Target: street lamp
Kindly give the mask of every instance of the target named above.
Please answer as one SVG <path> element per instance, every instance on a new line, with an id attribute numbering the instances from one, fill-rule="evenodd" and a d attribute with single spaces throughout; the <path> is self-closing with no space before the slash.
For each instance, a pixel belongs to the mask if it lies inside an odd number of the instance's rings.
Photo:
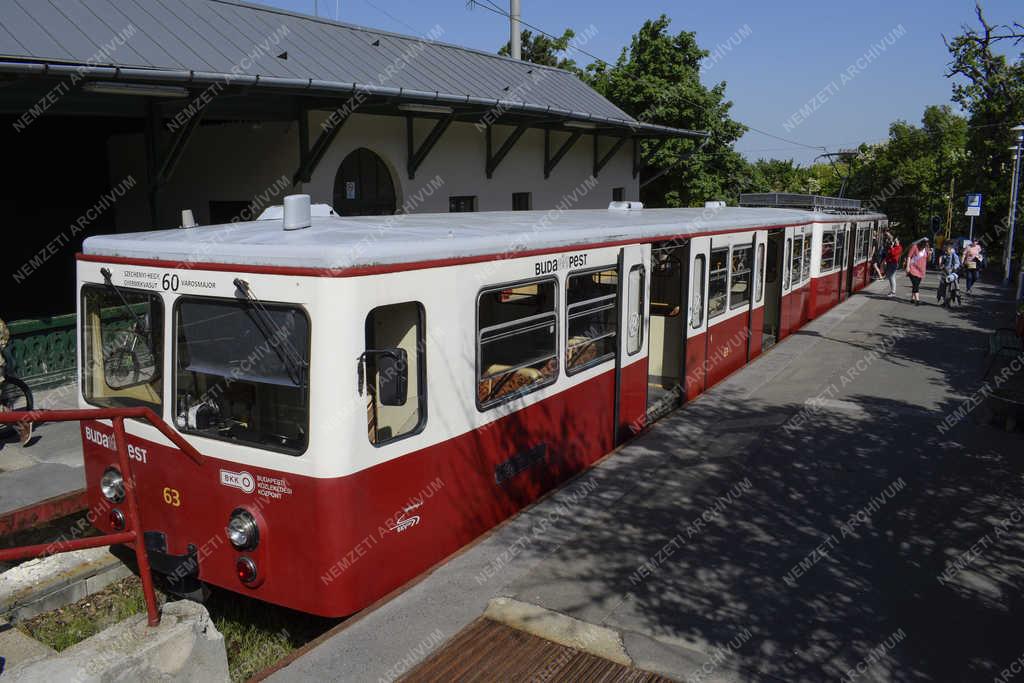
<path id="1" fill-rule="evenodd" d="M 1012 127 L 1011 131 L 1017 134 L 1015 147 L 1010 148 L 1014 151 L 1010 193 L 1009 233 L 1005 256 L 1005 271 L 1006 283 L 1012 286 L 1011 260 L 1014 245 L 1016 210 L 1018 199 L 1018 186 L 1019 182 L 1021 157 L 1024 156 L 1024 124 Z"/>

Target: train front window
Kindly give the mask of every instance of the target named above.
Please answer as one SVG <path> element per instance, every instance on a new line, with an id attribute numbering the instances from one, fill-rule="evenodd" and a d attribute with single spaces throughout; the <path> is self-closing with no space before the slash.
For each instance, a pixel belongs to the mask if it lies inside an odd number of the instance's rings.
<path id="1" fill-rule="evenodd" d="M 557 333 L 557 289 L 555 279 L 545 279 L 484 290 L 478 297 L 477 403 L 481 410 L 555 382 L 558 376 Z"/>
<path id="2" fill-rule="evenodd" d="M 302 309 L 295 305 L 262 304 L 255 300 L 247 301 L 184 297 L 179 300 L 175 314 L 176 354 L 175 419 L 179 429 L 187 433 L 294 454 L 304 452 L 308 441 L 309 404 L 309 321 Z"/>
<path id="3" fill-rule="evenodd" d="M 163 328 L 163 302 L 158 294 L 109 285 L 87 285 L 82 288 L 82 389 L 84 397 L 89 403 L 103 407 L 149 407 L 160 415 L 162 406 Z"/>

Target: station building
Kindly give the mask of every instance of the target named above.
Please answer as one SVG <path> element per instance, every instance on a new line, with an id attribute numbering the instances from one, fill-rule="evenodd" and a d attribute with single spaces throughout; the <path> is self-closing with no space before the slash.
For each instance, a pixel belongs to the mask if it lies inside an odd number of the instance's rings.
<path id="1" fill-rule="evenodd" d="M 0 257 L 4 282 L 0 318 L 15 320 L 13 349 L 23 375 L 49 377 L 73 367 L 74 256 L 87 235 L 179 227 L 186 208 L 200 225 L 252 218 L 290 193 L 304 192 L 342 215 L 604 207 L 611 201 L 637 199 L 644 165 L 638 141 L 700 134 L 635 120 L 568 72 L 449 44 L 442 26 L 431 27 L 423 36 L 400 35 L 231 0 L 137 0 L 132 3 L 96 3 L 72 0 L 57 5 L 3 0 L 0 16 L 0 139 L 10 173 L 0 192 L 0 210 L 8 224 Z"/>

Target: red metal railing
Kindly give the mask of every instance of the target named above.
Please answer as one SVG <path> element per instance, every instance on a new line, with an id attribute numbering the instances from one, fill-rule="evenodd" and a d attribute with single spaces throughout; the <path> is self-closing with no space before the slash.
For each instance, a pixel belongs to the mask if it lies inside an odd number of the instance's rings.
<path id="1" fill-rule="evenodd" d="M 198 466 L 205 462 L 202 455 L 149 408 L 137 407 L 133 408 L 109 408 L 45 411 L 0 412 L 0 424 L 46 421 L 50 422 L 110 419 L 113 425 L 117 454 L 125 489 L 126 527 L 124 531 L 92 537 L 0 550 L 0 561 L 31 559 L 63 552 L 117 544 L 130 544 L 135 552 L 147 608 L 149 626 L 157 626 L 160 620 L 137 502 L 135 480 L 127 448 L 124 425 L 124 418 L 136 418 L 148 422 L 165 436 Z"/>

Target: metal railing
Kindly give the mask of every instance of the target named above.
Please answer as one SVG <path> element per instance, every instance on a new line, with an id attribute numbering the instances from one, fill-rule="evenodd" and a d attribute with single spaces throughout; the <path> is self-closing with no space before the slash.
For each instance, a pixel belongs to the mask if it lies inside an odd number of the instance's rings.
<path id="1" fill-rule="evenodd" d="M 86 538 L 0 550 L 0 562 L 33 559 L 59 553 L 117 544 L 130 544 L 134 549 L 147 607 L 149 626 L 157 626 L 160 619 L 137 501 L 135 479 L 128 454 L 124 424 L 125 418 L 141 419 L 155 427 L 197 465 L 203 465 L 204 457 L 178 433 L 173 430 L 148 407 L 106 408 L 46 411 L 0 412 L 0 424 L 76 421 L 110 419 L 112 423 L 118 460 L 124 483 L 127 514 L 123 531 Z"/>

